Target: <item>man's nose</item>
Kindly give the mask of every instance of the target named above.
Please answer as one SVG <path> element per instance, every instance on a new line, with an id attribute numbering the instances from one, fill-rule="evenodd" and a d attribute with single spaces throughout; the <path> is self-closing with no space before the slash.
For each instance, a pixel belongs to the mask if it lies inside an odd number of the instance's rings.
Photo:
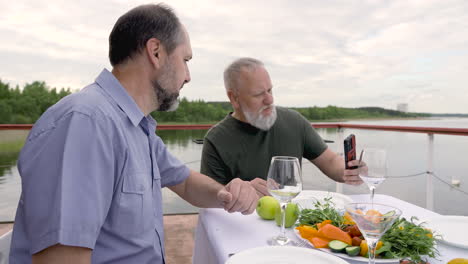
<path id="1" fill-rule="evenodd" d="M 187 65 L 186 67 L 186 71 L 185 82 L 183 83 L 187 83 L 191 81 L 191 77 L 189 68 L 188 67 Z"/>
<path id="2" fill-rule="evenodd" d="M 266 93 L 265 99 L 264 100 L 264 104 L 269 105 L 273 104 L 273 95 L 270 93 Z"/>

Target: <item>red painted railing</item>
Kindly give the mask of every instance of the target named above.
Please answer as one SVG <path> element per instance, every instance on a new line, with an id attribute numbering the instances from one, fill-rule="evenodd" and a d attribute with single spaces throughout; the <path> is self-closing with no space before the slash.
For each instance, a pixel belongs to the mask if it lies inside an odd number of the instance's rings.
<path id="1" fill-rule="evenodd" d="M 464 128 L 456 128 L 434 127 L 398 126 L 392 126 L 370 125 L 353 124 L 341 123 L 322 123 L 318 124 L 311 124 L 316 128 L 349 128 L 353 129 L 376 130 L 390 131 L 403 132 L 417 133 L 436 134 L 442 134 L 453 135 L 468 136 L 468 129 Z"/>
<path id="2" fill-rule="evenodd" d="M 341 129 L 345 128 L 356 129 L 375 130 L 390 131 L 404 132 L 415 133 L 438 134 L 457 135 L 464 136 L 468 136 L 468 129 L 462 128 L 427 127 L 399 126 L 392 126 L 370 125 L 353 124 L 341 123 L 311 123 L 316 128 L 336 128 Z M 212 124 L 197 125 L 187 124 L 180 125 L 158 125 L 157 130 L 200 130 L 212 128 Z M 32 128 L 32 124 L 0 124 L 0 130 L 28 130 Z"/>
<path id="3" fill-rule="evenodd" d="M 31 124 L 0 124 L 0 130 L 27 130 L 31 129 L 33 125 Z"/>

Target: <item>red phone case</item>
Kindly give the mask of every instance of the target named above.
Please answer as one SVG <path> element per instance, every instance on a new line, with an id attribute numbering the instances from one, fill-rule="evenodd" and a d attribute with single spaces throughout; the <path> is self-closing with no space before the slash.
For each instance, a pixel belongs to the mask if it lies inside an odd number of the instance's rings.
<path id="1" fill-rule="evenodd" d="M 358 166 L 349 167 L 348 164 L 349 161 L 357 159 L 356 158 L 356 143 L 355 136 L 354 134 L 350 134 L 344 141 L 344 150 L 345 164 L 345 168 L 348 169 L 356 169 L 357 167 Z"/>

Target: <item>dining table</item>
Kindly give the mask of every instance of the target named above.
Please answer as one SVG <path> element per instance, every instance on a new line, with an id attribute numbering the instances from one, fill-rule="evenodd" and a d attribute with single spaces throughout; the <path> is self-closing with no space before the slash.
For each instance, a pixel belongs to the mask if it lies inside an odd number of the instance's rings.
<path id="1" fill-rule="evenodd" d="M 200 209 L 198 224 L 195 235 L 195 241 L 192 264 L 221 264 L 226 262 L 230 256 L 242 251 L 258 247 L 267 246 L 267 240 L 273 236 L 279 234 L 280 230 L 275 221 L 265 220 L 261 219 L 255 212 L 249 215 L 244 215 L 240 213 L 229 213 L 222 209 L 214 208 Z M 376 194 L 374 198 L 374 203 L 388 204 L 400 209 L 402 212 L 402 217 L 409 219 L 414 216 L 422 220 L 440 216 L 440 214 L 391 196 L 382 194 Z M 468 258 L 468 249 L 448 244 L 441 241 L 438 241 L 436 246 L 439 254 L 436 258 L 427 258 L 428 262 L 432 264 L 444 263 L 445 264 L 452 259 L 457 258 Z M 306 244 L 301 241 L 294 232 L 294 228 L 287 228 L 286 235 L 301 246 L 310 247 L 310 250 L 317 250 Z M 356 195 L 347 195 L 355 202 L 369 202 L 369 195 L 358 194 Z M 346 259 L 349 263 L 356 264 L 365 262 Z M 468 237 L 468 228 L 465 231 Z"/>

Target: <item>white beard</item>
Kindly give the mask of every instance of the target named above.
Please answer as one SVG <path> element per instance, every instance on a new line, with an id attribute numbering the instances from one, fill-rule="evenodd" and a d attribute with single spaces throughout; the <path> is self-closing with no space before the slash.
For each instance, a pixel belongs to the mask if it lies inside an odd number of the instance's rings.
<path id="1" fill-rule="evenodd" d="M 241 109 L 247 121 L 248 122 L 253 126 L 259 129 L 266 131 L 270 129 L 274 124 L 277 118 L 276 108 L 274 105 L 272 105 L 262 107 L 258 112 L 256 112 L 244 111 Z M 266 116 L 262 114 L 262 111 L 268 108 L 271 107 L 272 109 L 271 114 Z"/>
<path id="2" fill-rule="evenodd" d="M 177 100 L 175 101 L 174 101 L 166 111 L 169 112 L 171 112 L 177 110 L 177 109 L 179 105 L 179 101 Z"/>

